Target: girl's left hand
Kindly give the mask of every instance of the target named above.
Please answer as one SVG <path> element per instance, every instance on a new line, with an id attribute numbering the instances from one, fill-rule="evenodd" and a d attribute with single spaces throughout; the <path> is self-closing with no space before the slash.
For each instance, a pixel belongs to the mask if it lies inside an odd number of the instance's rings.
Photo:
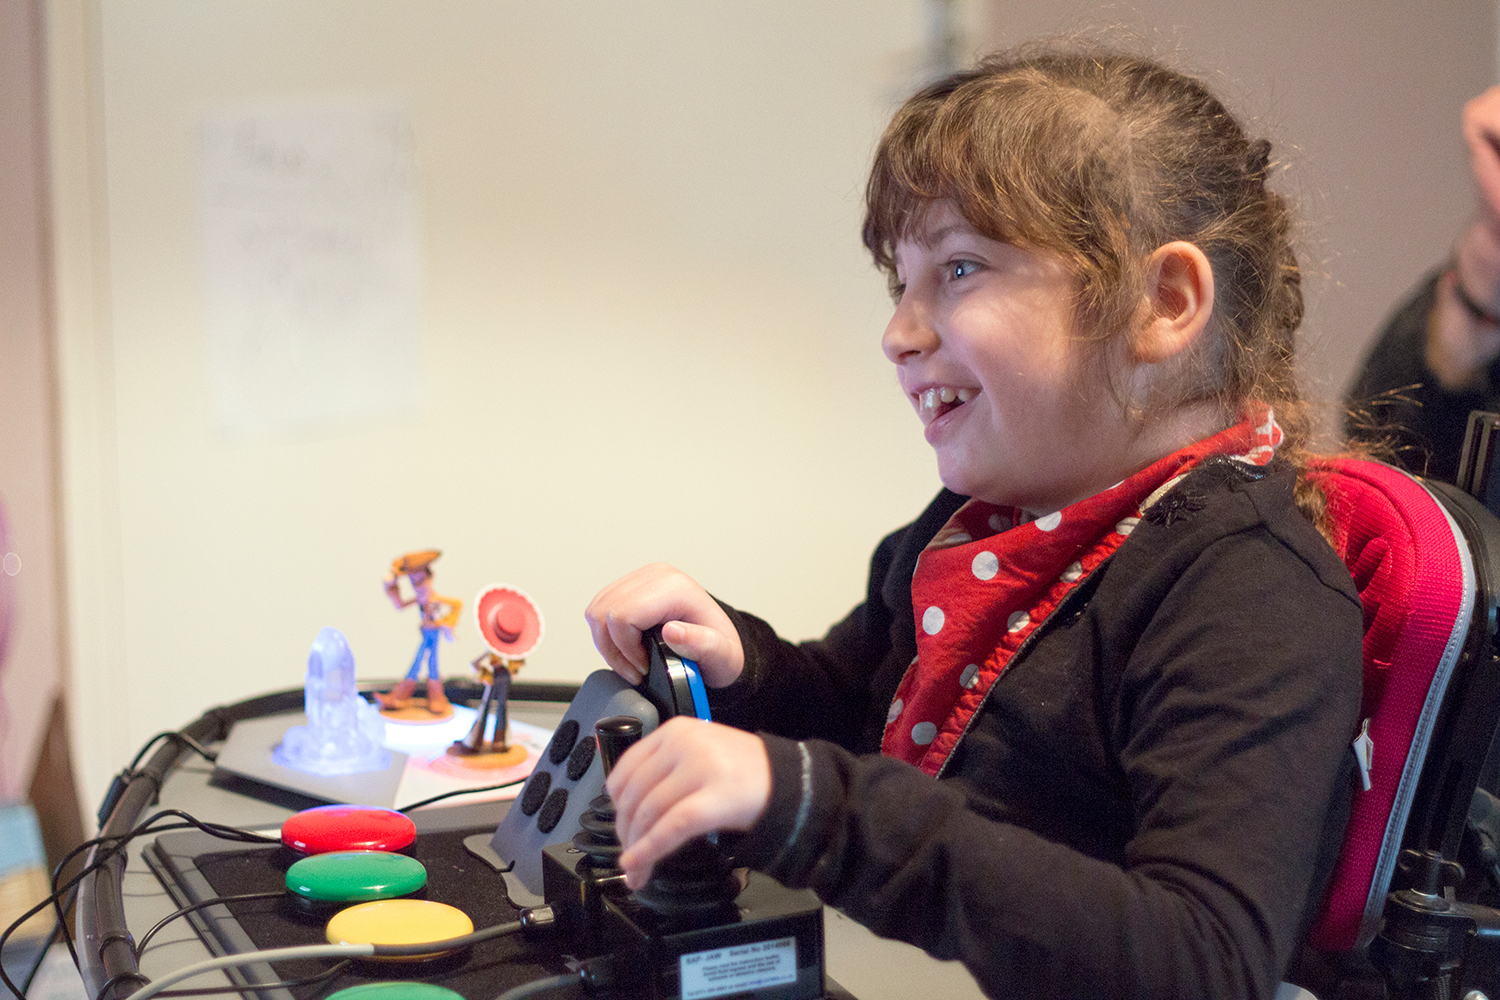
<path id="1" fill-rule="evenodd" d="M 655 863 L 691 839 L 719 830 L 747 831 L 760 818 L 769 800 L 771 781 L 769 759 L 763 741 L 753 734 L 702 720 L 676 716 L 621 756 L 606 782 L 616 808 L 616 829 L 625 850 L 618 860 L 630 888 L 637 889 L 646 884 Z"/>

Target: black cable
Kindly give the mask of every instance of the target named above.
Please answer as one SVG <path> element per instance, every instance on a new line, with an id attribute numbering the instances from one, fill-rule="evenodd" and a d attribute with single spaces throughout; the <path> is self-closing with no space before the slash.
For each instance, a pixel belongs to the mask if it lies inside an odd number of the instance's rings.
<path id="1" fill-rule="evenodd" d="M 170 990 L 157 993 L 158 997 L 202 996 L 229 993 L 250 993 L 281 988 L 290 989 L 314 984 L 333 977 L 345 970 L 352 963 L 353 959 L 344 959 L 325 970 L 310 976 L 295 980 L 286 980 L 269 983 L 258 983 L 243 985 L 233 985 L 195 989 Z"/>
<path id="2" fill-rule="evenodd" d="M 118 837 L 97 837 L 85 841 L 75 847 L 54 866 L 50 880 L 52 894 L 49 898 L 56 913 L 55 919 L 61 930 L 62 938 L 75 965 L 81 967 L 73 940 L 67 929 L 67 913 L 76 901 L 78 876 L 73 879 L 65 886 L 58 885 L 61 874 L 67 865 L 82 852 L 122 839 Z M 164 832 L 171 829 L 185 829 L 191 827 L 188 822 L 168 826 L 151 828 L 140 832 Z M 157 817 L 153 816 L 144 823 L 142 828 L 155 821 Z M 9 935 L 8 931 L 0 937 L 0 943 Z M 133 832 L 126 836 L 126 842 L 137 833 Z M 115 845 L 105 859 L 113 856 Z M 67 893 L 67 902 L 62 902 L 62 896 Z"/>
<path id="3" fill-rule="evenodd" d="M 63 938 L 77 967 L 80 963 L 65 924 L 60 898 L 89 875 L 113 861 L 134 838 L 149 833 L 157 833 L 175 829 L 196 828 L 223 839 L 245 842 L 280 843 L 277 839 L 232 827 L 201 821 L 180 810 L 168 809 L 154 814 L 126 834 L 94 838 L 76 847 L 58 863 L 53 872 L 52 893 L 12 922 L 0 935 L 0 950 L 15 931 L 33 916 L 49 907 L 57 909 Z M 60 886 L 56 881 L 63 867 L 81 852 L 92 848 L 96 851 L 94 860 Z M 20 989 L 0 964 L 0 980 L 20 1000 L 24 1000 L 24 990 Z M 117 934 L 101 936 L 101 949 L 112 940 L 125 940 L 128 936 L 128 929 L 123 937 Z M 179 817 L 185 822 L 154 826 L 160 819 Z"/>
<path id="4" fill-rule="evenodd" d="M 137 971 L 122 971 L 111 976 L 102 984 L 99 990 L 95 995 L 95 1000 L 101 1000 L 111 988 L 121 982 L 131 979 L 137 980 L 143 985 L 149 984 L 149 979 Z"/>
<path id="5" fill-rule="evenodd" d="M 124 862 L 117 858 L 78 881 L 77 920 L 81 932 L 89 941 L 113 940 L 110 945 L 93 947 L 89 959 L 90 982 L 106 983 L 98 991 L 98 1000 L 118 1000 L 128 992 L 122 985 L 132 979 L 141 979 L 132 948 L 126 942 L 112 939 L 116 933 L 128 933 L 122 890 Z M 101 810 L 99 829 L 102 836 L 119 835 L 136 823 L 154 801 L 156 790 L 190 747 L 185 741 L 168 739 L 136 771 L 120 780 L 118 789 L 112 790 L 110 806 Z M 303 707 L 305 692 L 300 689 L 289 689 L 210 709 L 179 732 L 205 746 L 226 738 L 237 721 L 293 711 Z"/>
<path id="6" fill-rule="evenodd" d="M 152 746 L 164 739 L 170 739 L 178 741 L 184 746 L 194 751 L 210 763 L 216 762 L 218 754 L 205 748 L 202 743 L 186 733 L 179 731 L 163 731 L 150 738 L 139 750 L 126 769 L 131 772 L 135 771 L 141 760 Z"/>
<path id="7" fill-rule="evenodd" d="M 562 989 L 580 983 L 580 976 L 575 973 L 567 973 L 535 980 L 510 988 L 498 996 L 495 1000 L 519 1000 Z"/>
<path id="8" fill-rule="evenodd" d="M 253 843 L 279 843 L 278 839 L 220 824 L 200 820 L 181 810 L 168 809 L 157 812 L 125 835 L 96 837 L 79 844 L 60 860 L 53 870 L 51 882 L 53 893 L 49 900 L 56 911 L 58 921 L 62 928 L 62 937 L 76 966 L 80 966 L 75 946 L 66 926 L 66 910 L 72 906 L 72 898 L 66 906 L 60 902 L 65 887 L 59 887 L 58 880 L 64 867 L 82 852 L 112 841 L 120 842 L 109 848 L 111 857 L 136 837 L 148 833 L 158 833 L 178 829 L 196 828 L 221 839 Z M 181 817 L 185 822 L 156 827 L 151 826 L 163 817 Z M 86 869 L 68 883 L 76 884 L 84 873 L 96 869 Z M 0 944 L 12 933 L 8 929 L 0 938 Z M 109 938 L 104 938 L 102 943 L 108 943 Z"/>
<path id="9" fill-rule="evenodd" d="M 35 978 L 45 961 L 52 945 L 56 943 L 59 934 L 63 926 L 61 922 L 55 920 L 51 931 L 42 944 L 39 952 L 21 983 L 20 992 L 22 996 L 28 993 Z"/>
<path id="10" fill-rule="evenodd" d="M 496 785 L 452 790 L 400 807 L 397 811 L 404 813 L 456 796 L 494 791 L 515 786 L 524 783 L 527 779 L 521 778 Z"/>
<path id="11" fill-rule="evenodd" d="M 215 905 L 232 902 L 241 902 L 286 897 L 286 890 L 239 894 L 206 899 L 186 906 L 162 918 L 139 939 L 133 946 L 138 961 L 143 954 L 151 938 L 170 922 L 190 913 Z"/>
<path id="12" fill-rule="evenodd" d="M 78 883 L 81 879 L 109 862 L 117 854 L 118 848 L 111 848 L 107 855 L 95 863 L 87 866 L 76 876 L 68 881 L 62 888 L 57 890 L 14 920 L 0 935 L 0 951 L 3 951 L 4 944 L 17 929 L 33 916 L 49 907 L 56 906 L 61 895 Z M 20 1000 L 24 1000 L 24 993 L 10 978 L 0 962 L 0 981 Z M 67 943 L 76 963 L 76 953 L 72 948 L 71 941 L 64 927 L 63 938 Z"/>
<path id="13" fill-rule="evenodd" d="M 64 891 L 58 888 L 57 881 L 65 859 L 53 871 L 50 881 L 50 886 L 53 891 L 52 899 L 55 913 L 54 920 L 54 934 L 60 934 L 76 967 L 77 963 L 77 955 L 67 928 L 67 915 L 73 908 L 77 896 L 76 887 L 68 889 L 66 902 L 60 901 Z"/>
<path id="14" fill-rule="evenodd" d="M 134 781 L 142 777 L 153 783 L 152 802 L 156 800 L 166 769 L 137 769 L 140 761 L 153 745 L 164 740 L 173 742 L 176 747 L 193 750 L 210 763 L 216 763 L 218 754 L 208 749 L 197 739 L 186 731 L 165 731 L 155 735 L 144 744 L 126 768 L 114 776 L 97 810 L 96 817 L 101 829 L 105 827 L 108 819 L 121 797 Z"/>

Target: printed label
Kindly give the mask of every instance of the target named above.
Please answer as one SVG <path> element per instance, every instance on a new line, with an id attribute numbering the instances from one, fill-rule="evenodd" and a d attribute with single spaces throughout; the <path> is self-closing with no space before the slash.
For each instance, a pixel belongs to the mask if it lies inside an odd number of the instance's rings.
<path id="1" fill-rule="evenodd" d="M 769 986 L 794 983 L 796 979 L 797 957 L 794 936 L 778 939 L 682 955 L 679 962 L 682 1000 L 702 1000 Z"/>

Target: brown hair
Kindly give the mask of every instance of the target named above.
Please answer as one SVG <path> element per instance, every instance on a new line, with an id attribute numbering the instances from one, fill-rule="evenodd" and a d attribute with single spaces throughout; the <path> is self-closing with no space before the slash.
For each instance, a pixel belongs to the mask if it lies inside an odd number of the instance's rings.
<path id="1" fill-rule="evenodd" d="M 1060 255 L 1079 283 L 1075 325 L 1102 359 L 1105 346 L 1131 329 L 1144 293 L 1148 256 L 1162 244 L 1180 239 L 1197 245 L 1209 259 L 1215 278 L 1214 316 L 1207 333 L 1145 406 L 1167 410 L 1207 400 L 1232 417 L 1251 398 L 1270 403 L 1286 435 L 1281 454 L 1303 468 L 1310 422 L 1294 369 L 1295 333 L 1303 314 L 1299 267 L 1290 240 L 1292 215 L 1284 198 L 1267 188 L 1271 145 L 1251 138 L 1202 81 L 1145 58 L 1108 49 L 1051 44 L 999 54 L 923 88 L 898 110 L 879 144 L 867 188 L 863 241 L 894 285 L 896 243 L 915 229 L 933 203 L 948 199 L 983 236 Z M 1299 502 L 1316 521 L 1321 514 L 1321 499 L 1300 475 Z"/>

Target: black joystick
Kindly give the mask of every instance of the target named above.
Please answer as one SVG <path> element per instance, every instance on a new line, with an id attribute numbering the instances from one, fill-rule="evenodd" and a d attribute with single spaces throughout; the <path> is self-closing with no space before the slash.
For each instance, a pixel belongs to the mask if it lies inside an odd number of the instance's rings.
<path id="1" fill-rule="evenodd" d="M 643 731 L 642 721 L 634 717 L 621 715 L 602 719 L 595 724 L 595 731 L 605 775 L 610 774 L 618 760 L 628 749 L 641 739 Z"/>
<path id="2" fill-rule="evenodd" d="M 647 884 L 634 894 L 638 902 L 664 920 L 690 925 L 724 922 L 734 914 L 736 898 L 744 887 L 727 852 L 707 837 L 700 837 L 689 841 L 672 854 L 657 863 Z"/>
<path id="3" fill-rule="evenodd" d="M 648 884 L 632 894 L 617 863 L 621 853 L 614 802 L 605 794 L 594 797 L 580 819 L 581 831 L 572 839 L 544 846 L 541 858 L 545 901 L 554 909 L 563 951 L 579 958 L 600 958 L 614 979 L 609 996 L 706 996 L 701 987 L 712 984 L 715 997 L 730 992 L 757 1000 L 820 1000 L 825 994 L 822 903 L 810 891 L 786 889 L 767 876 L 751 872 L 743 879 L 732 867 L 732 856 L 713 838 L 697 838 L 656 864 Z M 595 743 L 606 777 L 629 747 L 640 739 L 644 726 L 635 718 L 620 714 L 597 722 Z M 698 978 L 693 986 L 683 969 L 691 964 Z M 765 988 L 750 989 L 752 976 Z"/>
<path id="4" fill-rule="evenodd" d="M 664 918 L 691 922 L 720 917 L 733 903 L 742 887 L 726 853 L 715 842 L 700 837 L 688 842 L 656 865 L 651 880 L 634 895 L 643 906 Z M 593 799 L 580 817 L 580 830 L 572 839 L 573 846 L 586 856 L 579 864 L 580 874 L 590 870 L 595 878 L 619 873 L 618 859 L 623 850 L 615 824 L 617 814 L 612 800 L 606 791 Z M 642 723 L 631 716 L 616 716 L 601 720 L 594 726 L 603 768 L 606 778 L 624 752 L 642 738 Z"/>
<path id="5" fill-rule="evenodd" d="M 616 812 L 611 798 L 606 790 L 593 799 L 578 820 L 581 828 L 572 840 L 574 847 L 586 855 L 585 864 L 596 871 L 618 872 L 617 860 L 623 849 L 615 828 Z M 643 725 L 639 719 L 629 716 L 612 716 L 595 723 L 595 732 L 604 773 L 607 778 L 620 757 L 642 737 Z"/>

